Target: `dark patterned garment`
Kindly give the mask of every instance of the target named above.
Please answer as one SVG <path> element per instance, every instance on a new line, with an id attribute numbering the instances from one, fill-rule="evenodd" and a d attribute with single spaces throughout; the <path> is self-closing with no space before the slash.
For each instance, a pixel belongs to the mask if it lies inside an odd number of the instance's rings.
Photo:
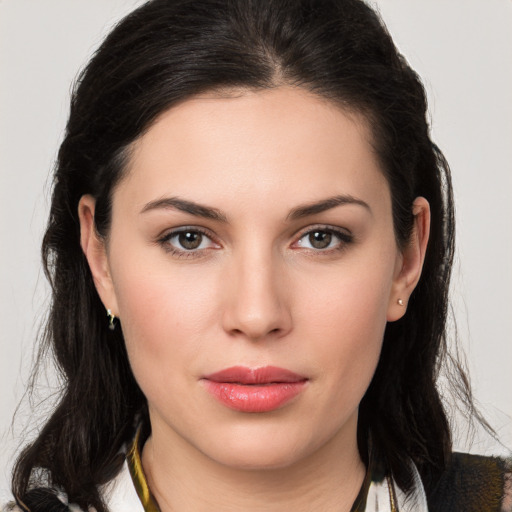
<path id="1" fill-rule="evenodd" d="M 512 463 L 501 458 L 459 453 L 454 453 L 450 464 L 433 490 L 427 497 L 429 512 L 451 512 L 455 511 L 468 512 L 512 512 Z"/>

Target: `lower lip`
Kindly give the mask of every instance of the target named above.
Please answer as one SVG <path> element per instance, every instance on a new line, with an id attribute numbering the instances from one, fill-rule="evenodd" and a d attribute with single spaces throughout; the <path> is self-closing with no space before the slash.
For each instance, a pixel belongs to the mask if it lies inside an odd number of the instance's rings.
<path id="1" fill-rule="evenodd" d="M 242 412 L 254 413 L 269 412 L 277 409 L 285 405 L 298 395 L 305 387 L 306 381 L 275 383 L 265 384 L 245 385 L 237 383 L 216 382 L 205 379 L 204 381 L 206 388 L 216 399 L 229 408 L 235 410 Z"/>

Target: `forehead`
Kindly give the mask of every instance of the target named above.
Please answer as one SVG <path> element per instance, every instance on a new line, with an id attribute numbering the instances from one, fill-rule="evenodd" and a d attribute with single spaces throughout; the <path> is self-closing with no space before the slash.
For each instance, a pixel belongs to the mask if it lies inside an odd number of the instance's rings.
<path id="1" fill-rule="evenodd" d="M 346 112 L 333 103 L 301 89 L 288 87 L 260 91 L 232 91 L 228 94 L 212 93 L 194 97 L 164 112 L 147 132 L 134 144 L 126 178 L 119 184 L 132 203 L 142 204 L 159 196 L 193 194 L 195 200 L 211 203 L 232 201 L 235 197 L 248 204 L 279 197 L 282 204 L 312 200 L 317 197 L 332 196 L 333 192 L 367 196 L 388 194 L 387 185 L 372 147 L 370 133 L 365 118 L 359 114 Z"/>

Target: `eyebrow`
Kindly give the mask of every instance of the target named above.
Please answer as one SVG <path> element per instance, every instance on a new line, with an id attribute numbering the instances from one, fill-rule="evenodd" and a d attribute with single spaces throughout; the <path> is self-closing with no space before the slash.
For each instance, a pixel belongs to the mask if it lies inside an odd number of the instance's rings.
<path id="1" fill-rule="evenodd" d="M 219 210 L 215 208 L 203 205 L 176 197 L 156 199 L 146 204 L 141 211 L 141 214 L 150 211 L 161 209 L 175 209 L 192 215 L 217 221 L 224 223 L 228 222 L 227 216 Z M 371 213 L 371 208 L 367 203 L 350 195 L 338 195 L 315 202 L 310 203 L 293 208 L 287 216 L 287 220 L 295 220 L 321 213 L 336 207 L 349 204 L 362 206 Z"/>
<path id="2" fill-rule="evenodd" d="M 227 218 L 220 210 L 176 197 L 172 197 L 168 198 L 164 198 L 152 201 L 146 204 L 140 213 L 145 213 L 149 211 L 160 209 L 175 209 L 192 215 L 209 219 L 225 223 L 227 222 Z"/>
<path id="3" fill-rule="evenodd" d="M 290 220 L 296 220 L 324 212 L 333 208 L 344 205 L 358 205 L 363 207 L 372 213 L 370 206 L 365 201 L 355 198 L 350 195 L 338 195 L 315 202 L 299 206 L 291 210 L 287 217 Z"/>

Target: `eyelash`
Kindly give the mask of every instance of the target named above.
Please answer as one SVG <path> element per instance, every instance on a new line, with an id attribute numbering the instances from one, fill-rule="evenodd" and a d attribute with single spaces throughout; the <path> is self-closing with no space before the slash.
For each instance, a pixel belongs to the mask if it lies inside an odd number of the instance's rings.
<path id="1" fill-rule="evenodd" d="M 180 249 L 170 244 L 170 240 L 184 233 L 198 233 L 210 240 L 212 244 L 220 245 L 215 239 L 210 232 L 199 227 L 186 227 L 186 226 L 167 233 L 158 239 L 158 243 L 163 247 L 165 251 L 178 258 L 194 258 L 201 257 L 203 251 L 207 250 L 206 248 L 200 249 L 192 249 L 188 250 L 184 248 Z M 321 232 L 335 236 L 338 240 L 337 246 L 323 249 L 307 248 L 303 249 L 316 255 L 326 255 L 345 250 L 347 246 L 354 241 L 353 235 L 342 230 L 333 227 L 322 225 L 317 226 L 310 226 L 297 237 L 293 245 L 297 244 L 306 237 L 316 232 Z"/>

